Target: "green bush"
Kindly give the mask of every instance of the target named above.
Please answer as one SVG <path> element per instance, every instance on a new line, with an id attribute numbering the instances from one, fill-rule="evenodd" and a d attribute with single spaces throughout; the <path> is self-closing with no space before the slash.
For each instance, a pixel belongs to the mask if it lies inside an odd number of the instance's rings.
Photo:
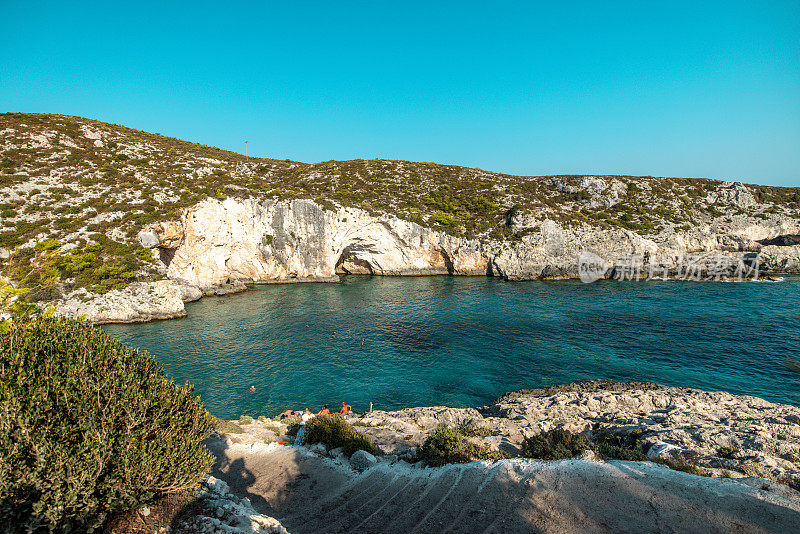
<path id="1" fill-rule="evenodd" d="M 239 434 L 244 433 L 244 430 L 237 424 L 232 421 L 223 420 L 219 419 L 215 419 L 213 425 L 215 431 L 219 434 Z"/>
<path id="2" fill-rule="evenodd" d="M 642 438 L 643 433 L 643 429 L 636 429 L 626 433 L 621 433 L 605 432 L 597 434 L 593 438 L 595 445 L 594 449 L 603 459 L 613 459 L 633 461 L 642 461 L 647 460 L 646 451 L 649 445 L 647 441 Z"/>
<path id="3" fill-rule="evenodd" d="M 0 524 L 15 525 L 20 532 L 47 529 L 86 531 L 98 527 L 110 513 L 137 508 L 161 494 L 183 491 L 195 486 L 209 469 L 213 458 L 199 442 L 211 432 L 210 416 L 188 385 L 177 385 L 166 377 L 159 366 L 146 351 L 129 348 L 97 329 L 75 320 L 42 317 L 15 320 L 0 336 Z"/>
<path id="4" fill-rule="evenodd" d="M 459 434 L 469 437 L 487 437 L 493 434 L 491 430 L 487 428 L 464 424 L 459 426 L 457 430 Z"/>
<path id="5" fill-rule="evenodd" d="M 418 450 L 417 457 L 429 466 L 436 467 L 452 463 L 467 463 L 474 460 L 497 460 L 510 457 L 501 451 L 491 451 L 484 447 L 470 442 L 457 430 L 446 426 L 442 426 L 432 433 Z"/>
<path id="6" fill-rule="evenodd" d="M 308 422 L 306 426 L 306 443 L 323 443 L 333 448 L 343 447 L 345 455 L 350 455 L 358 450 L 363 450 L 372 454 L 379 453 L 378 449 L 372 442 L 369 437 L 356 431 L 344 418 L 337 414 L 331 415 L 318 415 Z"/>
<path id="7" fill-rule="evenodd" d="M 522 446 L 522 452 L 524 457 L 552 460 L 571 458 L 587 450 L 595 449 L 590 441 L 584 437 L 578 434 L 574 434 L 567 430 L 559 429 L 555 429 L 524 439 Z"/>

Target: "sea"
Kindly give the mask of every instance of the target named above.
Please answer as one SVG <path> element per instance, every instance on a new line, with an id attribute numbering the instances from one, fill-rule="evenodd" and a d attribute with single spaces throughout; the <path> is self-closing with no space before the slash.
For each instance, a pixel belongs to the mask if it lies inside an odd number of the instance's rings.
<path id="1" fill-rule="evenodd" d="M 642 381 L 759 396 L 771 401 L 800 405 L 800 378 L 787 363 L 800 355 L 800 277 L 785 277 L 782 281 L 708 282 L 686 281 L 538 281 L 510 282 L 495 278 L 438 276 L 416 277 L 347 276 L 338 283 L 259 284 L 242 293 L 187 303 L 187 318 L 128 325 L 105 325 L 103 329 L 126 344 L 148 350 L 170 378 L 180 383 L 189 382 L 213 415 L 229 419 L 244 416 L 274 415 L 288 409 L 318 411 L 324 404 L 333 410 L 346 401 L 357 411 L 422 406 L 484 406 L 506 392 L 586 379 L 604 378 L 625 381 Z"/>

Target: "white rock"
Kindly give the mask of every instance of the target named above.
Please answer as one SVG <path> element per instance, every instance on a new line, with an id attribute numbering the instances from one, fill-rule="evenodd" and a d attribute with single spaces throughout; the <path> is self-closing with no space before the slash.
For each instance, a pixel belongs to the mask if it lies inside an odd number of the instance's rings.
<path id="1" fill-rule="evenodd" d="M 157 247 L 160 243 L 158 237 L 155 232 L 151 231 L 142 231 L 137 234 L 137 238 L 139 242 L 143 247 L 148 248 L 152 248 Z"/>
<path id="2" fill-rule="evenodd" d="M 80 289 L 53 303 L 58 314 L 77 318 L 82 317 L 93 324 L 146 322 L 151 320 L 181 317 L 186 315 L 181 285 L 171 280 L 161 280 L 154 282 L 133 283 L 123 290 L 113 290 L 101 295 Z"/>
<path id="3" fill-rule="evenodd" d="M 218 495 L 225 495 L 229 493 L 229 487 L 227 483 L 215 477 L 209 475 L 205 481 L 205 485 L 212 491 Z"/>
<path id="4" fill-rule="evenodd" d="M 351 455 L 350 460 L 352 467 L 358 470 L 365 470 L 371 467 L 377 463 L 376 457 L 370 453 L 363 450 L 359 450 Z"/>

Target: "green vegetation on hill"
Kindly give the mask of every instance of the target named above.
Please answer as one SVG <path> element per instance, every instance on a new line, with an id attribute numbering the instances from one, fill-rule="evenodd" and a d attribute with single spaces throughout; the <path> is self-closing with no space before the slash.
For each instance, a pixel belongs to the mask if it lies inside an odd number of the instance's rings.
<path id="1" fill-rule="evenodd" d="M 101 525 L 110 513 L 134 509 L 165 493 L 174 493 L 194 488 L 211 466 L 211 455 L 199 442 L 211 433 L 211 418 L 189 386 L 176 385 L 164 375 L 159 365 L 144 351 L 129 348 L 97 329 L 73 320 L 41 317 L 33 319 L 16 319 L 0 331 L 0 524 L 22 532 L 49 530 L 84 532 Z"/>
<path id="2" fill-rule="evenodd" d="M 743 214 L 758 220 L 780 215 L 800 218 L 800 188 L 747 186 L 757 204 L 745 210 L 729 199 L 710 199 L 722 183 L 704 179 L 609 176 L 596 177 L 604 186 L 598 191 L 581 176 L 520 177 L 451 165 L 378 159 L 303 163 L 286 160 L 247 157 L 236 153 L 103 122 L 63 115 L 0 113 L 0 247 L 14 252 L 10 260 L 0 260 L 0 273 L 24 287 L 48 287 L 56 281 L 70 287 L 86 287 L 99 292 L 123 286 L 134 280 L 153 280 L 149 252 L 137 245 L 135 235 L 147 223 L 178 218 L 183 210 L 207 198 L 247 197 L 314 200 L 324 206 L 354 206 L 376 213 L 384 212 L 456 235 L 477 239 L 518 240 L 537 233 L 537 226 L 517 227 L 508 224 L 515 214 L 532 214 L 539 220 L 551 219 L 565 225 L 589 225 L 605 228 L 620 227 L 649 236 L 670 228 L 682 229 Z M 91 258 L 91 253 L 107 267 L 80 266 Z"/>

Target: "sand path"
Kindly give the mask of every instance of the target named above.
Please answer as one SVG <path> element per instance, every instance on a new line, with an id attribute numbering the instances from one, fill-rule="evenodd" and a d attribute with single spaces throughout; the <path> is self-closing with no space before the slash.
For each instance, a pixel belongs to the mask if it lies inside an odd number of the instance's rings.
<path id="1" fill-rule="evenodd" d="M 226 481 L 237 496 L 250 498 L 257 511 L 277 517 L 291 533 L 339 532 L 414 533 L 447 532 L 757 532 L 800 532 L 800 503 L 789 490 L 774 484 L 763 490 L 760 482 L 748 484 L 725 479 L 714 479 L 677 472 L 649 462 L 597 462 L 578 460 L 551 462 L 515 459 L 490 464 L 472 463 L 427 470 L 403 463 L 382 462 L 360 473 L 350 468 L 348 461 L 336 461 L 302 448 L 227 443 L 219 438 L 208 443 L 218 460 L 213 474 Z"/>

